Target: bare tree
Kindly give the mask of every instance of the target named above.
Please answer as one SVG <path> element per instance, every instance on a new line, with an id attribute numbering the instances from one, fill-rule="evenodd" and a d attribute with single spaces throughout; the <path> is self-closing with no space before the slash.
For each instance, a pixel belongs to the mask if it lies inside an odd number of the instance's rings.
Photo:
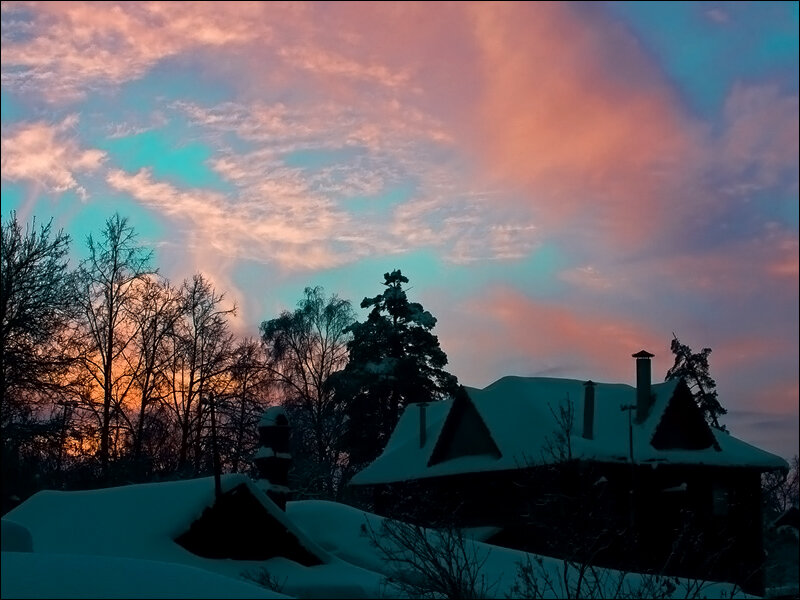
<path id="1" fill-rule="evenodd" d="M 120 369 L 115 369 L 122 354 L 135 335 L 135 325 L 125 321 L 136 291 L 134 283 L 155 272 L 150 267 L 152 252 L 138 244 L 136 232 L 126 219 L 116 214 L 107 220 L 98 240 L 89 234 L 87 241 L 89 256 L 80 265 L 78 277 L 78 298 L 81 305 L 87 352 L 84 356 L 85 366 L 102 391 L 102 413 L 98 415 L 100 422 L 100 443 L 99 454 L 103 477 L 108 477 L 111 436 L 112 405 L 121 406 L 121 391 L 115 388 L 121 383 Z"/>
<path id="2" fill-rule="evenodd" d="M 322 287 L 305 288 L 303 297 L 294 312 L 284 311 L 279 317 L 261 323 L 261 336 L 268 355 L 267 366 L 283 397 L 282 402 L 290 411 L 294 427 L 302 446 L 295 460 L 300 464 L 305 456 L 309 463 L 304 470 L 306 476 L 300 485 L 312 493 L 321 493 L 329 497 L 335 496 L 344 454 L 340 442 L 344 429 L 345 415 L 343 403 L 329 384 L 331 374 L 342 369 L 348 363 L 347 343 L 350 337 L 346 330 L 356 319 L 350 302 L 335 295 L 326 298 Z"/>
<path id="3" fill-rule="evenodd" d="M 507 597 L 534 599 L 550 598 L 589 599 L 624 599 L 628 600 L 648 598 L 663 600 L 669 598 L 681 598 L 692 599 L 712 597 L 733 598 L 738 596 L 738 587 L 734 585 L 729 590 L 709 589 L 710 583 L 702 579 L 681 578 L 655 573 L 643 574 L 600 568 L 587 562 L 549 559 L 528 553 L 525 559 L 517 563 L 517 574 L 513 585 Z"/>
<path id="4" fill-rule="evenodd" d="M 379 530 L 375 531 L 369 521 L 363 526 L 370 540 L 391 570 L 388 581 L 410 597 L 417 598 L 474 599 L 487 597 L 495 584 L 488 582 L 483 569 L 489 555 L 488 550 L 483 550 L 460 529 L 451 526 L 435 529 L 425 529 L 420 526 L 392 519 L 384 519 Z"/>
<path id="5" fill-rule="evenodd" d="M 567 396 L 564 400 L 560 401 L 556 409 L 548 403 L 548 408 L 556 424 L 556 428 L 551 436 L 545 438 L 543 450 L 545 462 L 560 462 L 572 460 L 572 432 L 574 428 L 574 404 Z"/>
<path id="6" fill-rule="evenodd" d="M 23 229 L 18 221 L 16 213 L 12 211 L 9 219 L 3 223 L 0 232 L 0 421 L 3 427 L 26 410 L 25 402 L 31 392 L 51 391 L 63 383 L 62 377 L 70 365 L 70 353 L 67 349 L 67 338 L 71 331 L 71 322 L 75 314 L 75 299 L 72 291 L 67 256 L 70 238 L 63 231 L 53 232 L 52 221 L 38 227 L 35 219 Z"/>
<path id="7" fill-rule="evenodd" d="M 158 408 L 159 402 L 165 398 L 165 368 L 170 362 L 172 348 L 167 342 L 181 316 L 182 300 L 178 291 L 166 280 L 154 276 L 144 278 L 137 283 L 136 293 L 127 309 L 128 317 L 133 325 L 135 334 L 128 351 L 123 354 L 134 380 L 139 399 L 138 408 L 128 421 L 132 439 L 132 457 L 134 464 L 138 466 L 142 460 L 145 432 L 150 413 Z"/>
<path id="8" fill-rule="evenodd" d="M 762 492 L 765 514 L 769 518 L 774 518 L 793 506 L 797 506 L 800 501 L 800 465 L 797 453 L 791 460 L 790 470 L 786 472 L 779 470 L 770 471 L 762 474 Z"/>
<path id="9" fill-rule="evenodd" d="M 227 406 L 222 405 L 222 412 L 226 414 L 232 445 L 230 456 L 232 472 L 238 472 L 242 462 L 254 452 L 258 444 L 258 423 L 266 403 L 266 393 L 269 380 L 263 348 L 259 343 L 251 338 L 247 338 L 240 341 L 234 349 L 231 364 L 231 378 L 232 388 Z"/>
<path id="10" fill-rule="evenodd" d="M 219 294 L 202 274 L 198 273 L 190 280 L 185 280 L 181 288 L 183 314 L 170 337 L 172 360 L 168 370 L 169 380 L 169 405 L 180 435 L 178 463 L 180 470 L 188 466 L 191 452 L 193 456 L 195 473 L 200 470 L 203 452 L 206 417 L 203 401 L 205 394 L 219 391 L 215 386 L 226 386 L 227 382 L 219 380 L 229 367 L 228 361 L 233 341 L 227 318 L 236 312 L 236 307 L 224 308 L 224 294 Z"/>

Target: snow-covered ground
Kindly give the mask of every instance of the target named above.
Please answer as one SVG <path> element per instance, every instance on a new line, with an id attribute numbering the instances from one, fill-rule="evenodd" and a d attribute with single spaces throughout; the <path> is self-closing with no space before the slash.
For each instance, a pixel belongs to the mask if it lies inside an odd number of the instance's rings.
<path id="1" fill-rule="evenodd" d="M 242 598 L 286 598 L 287 596 L 268 590 L 254 584 L 224 576 L 200 568 L 165 562 L 108 556 L 44 553 L 2 552 L 2 579 L 0 589 L 3 598 Z"/>
<path id="2" fill-rule="evenodd" d="M 639 597 L 636 592 L 647 589 L 654 583 L 653 578 L 634 573 L 624 573 L 609 569 L 594 569 L 582 575 L 590 580 L 581 582 L 578 570 L 558 559 L 536 556 L 523 552 L 470 540 L 468 553 L 480 560 L 485 559 L 481 572 L 490 596 L 495 598 L 524 597 L 514 594 L 520 565 L 533 564 L 535 575 L 542 579 L 542 593 L 545 598 L 576 597 L 575 592 L 580 590 L 589 597 L 604 598 L 624 597 L 629 598 Z M 397 566 L 386 562 L 372 540 L 380 535 L 383 518 L 346 505 L 323 501 L 298 501 L 287 504 L 287 513 L 291 520 L 319 545 L 346 561 L 391 577 L 399 575 Z M 748 598 L 732 584 L 724 583 L 690 581 L 678 578 L 670 578 L 676 589 L 663 597 L 680 598 Z M 428 535 L 436 542 L 436 533 L 429 530 Z M 549 577 L 550 587 L 543 582 Z"/>
<path id="3" fill-rule="evenodd" d="M 322 501 L 293 501 L 276 517 L 309 549 L 324 563 L 308 568 L 284 558 L 253 561 L 199 558 L 173 541 L 213 502 L 213 481 L 209 478 L 184 481 L 129 486 L 84 492 L 40 492 L 6 515 L 3 528 L 2 597 L 99 598 L 185 597 L 276 598 L 290 596 L 309 598 L 397 597 L 401 590 L 386 580 L 399 574 L 395 564 L 388 562 L 374 544 L 373 537 L 381 535 L 383 519 L 346 505 Z M 468 540 L 470 550 L 484 562 L 481 572 L 492 596 L 502 598 L 512 594 L 519 567 L 530 559 L 538 576 L 551 578 L 554 583 L 543 597 L 564 597 L 577 580 L 577 571 L 568 567 L 565 580 L 564 562 Z M 608 598 L 620 586 L 629 592 L 640 589 L 644 581 L 640 575 L 598 569 L 594 578 Z M 705 583 L 695 598 L 727 598 L 736 591 L 731 584 Z M 242 476 L 233 475 L 222 478 L 225 490 L 246 482 L 262 502 L 267 498 Z M 281 594 L 255 584 L 243 574 L 266 573 Z M 678 581 L 672 597 L 686 597 L 686 582 Z M 436 533 L 426 533 L 435 543 Z M 32 545 L 32 552 L 23 552 Z"/>

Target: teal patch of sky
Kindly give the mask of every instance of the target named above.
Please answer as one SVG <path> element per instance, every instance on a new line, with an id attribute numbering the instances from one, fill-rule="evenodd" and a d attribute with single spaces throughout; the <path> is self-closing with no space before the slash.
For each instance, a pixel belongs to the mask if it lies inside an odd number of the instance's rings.
<path id="1" fill-rule="evenodd" d="M 761 222 L 776 222 L 787 228 L 790 231 L 797 234 L 800 227 L 800 206 L 796 195 L 793 196 L 785 192 L 765 191 L 753 195 L 751 201 L 752 210 L 756 210 L 761 218 Z"/>
<path id="2" fill-rule="evenodd" d="M 85 240 L 89 234 L 96 240 L 100 238 L 106 221 L 116 213 L 128 219 L 128 223 L 134 230 L 141 245 L 156 252 L 154 266 L 158 267 L 157 256 L 157 243 L 167 236 L 165 223 L 157 214 L 125 195 L 109 191 L 101 197 L 91 196 L 87 202 L 79 200 L 75 194 L 68 192 L 61 196 L 55 206 L 56 210 L 52 215 L 58 220 L 65 223 L 64 228 L 72 235 L 75 254 L 81 258 L 86 256 Z"/>
<path id="3" fill-rule="evenodd" d="M 565 287 L 555 275 L 567 266 L 566 258 L 556 246 L 544 243 L 527 257 L 515 260 L 488 261 L 460 264 L 443 260 L 434 249 L 422 249 L 394 255 L 362 258 L 357 262 L 318 274 L 317 278 L 326 288 L 330 285 L 346 286 L 351 300 L 357 305 L 366 296 L 374 296 L 381 292 L 384 273 L 399 269 L 409 278 L 409 290 L 417 286 L 420 290 L 439 289 L 449 297 L 453 295 L 466 296 L 477 294 L 476 288 L 493 285 L 507 285 L 511 282 L 515 286 L 542 299 L 559 297 Z"/>
<path id="4" fill-rule="evenodd" d="M 444 260 L 432 249 L 423 249 L 400 254 L 365 257 L 346 265 L 315 271 L 297 271 L 284 275 L 276 275 L 274 266 L 254 261 L 239 261 L 231 274 L 234 284 L 246 294 L 255 294 L 264 314 L 248 315 L 248 326 L 255 330 L 261 321 L 276 317 L 281 309 L 294 310 L 306 287 L 323 286 L 326 295 L 335 294 L 352 302 L 358 319 L 363 321 L 368 311 L 360 308 L 361 299 L 383 293 L 383 274 L 399 268 L 409 280 L 406 288 L 411 301 L 419 302 L 441 320 L 447 318 L 447 308 L 443 303 L 458 298 L 468 299 L 479 295 L 481 288 L 492 285 L 513 285 L 532 297 L 553 301 L 562 296 L 567 287 L 555 276 L 567 266 L 566 257 L 556 246 L 545 244 L 535 250 L 531 256 L 523 260 L 485 263 L 455 264 Z"/>
<path id="5" fill-rule="evenodd" d="M 144 76 L 123 83 L 118 86 L 110 86 L 99 89 L 88 95 L 81 102 L 81 111 L 83 115 L 98 114 L 103 116 L 104 124 L 112 124 L 135 118 L 139 120 L 133 124 L 139 126 L 146 126 L 151 124 L 148 120 L 154 111 L 161 111 L 171 118 L 175 110 L 170 107 L 175 102 L 179 101 L 206 106 L 212 106 L 227 100 L 233 90 L 222 81 L 213 80 L 203 74 L 201 69 L 197 68 L 192 69 L 181 67 L 176 58 L 167 58 L 150 68 Z"/>
<path id="6" fill-rule="evenodd" d="M 369 217 L 386 218 L 391 216 L 397 207 L 413 198 L 417 192 L 417 183 L 410 181 L 405 181 L 393 185 L 373 196 L 360 196 L 348 198 L 343 202 L 342 207 L 357 217 Z"/>
<path id="7" fill-rule="evenodd" d="M 530 255 L 517 259 L 483 261 L 466 265 L 472 277 L 489 285 L 511 285 L 538 299 L 545 300 L 557 300 L 572 289 L 557 276 L 572 265 L 567 253 L 558 245 L 552 242 L 545 242 L 531 250 Z"/>
<path id="8" fill-rule="evenodd" d="M 108 152 L 111 164 L 133 174 L 143 168 L 151 168 L 154 179 L 167 181 L 183 187 L 204 188 L 230 192 L 232 186 L 221 178 L 207 163 L 214 151 L 202 142 L 182 142 L 181 124 L 173 121 L 164 127 L 125 137 L 99 139 L 96 146 Z"/>
<path id="9" fill-rule="evenodd" d="M 265 307 L 277 304 L 286 308 L 293 309 L 300 298 L 305 287 L 323 286 L 327 295 L 336 294 L 340 297 L 351 301 L 359 317 L 365 316 L 366 312 L 358 307 L 363 297 L 372 297 L 383 292 L 383 274 L 399 268 L 409 279 L 409 296 L 414 300 L 412 291 L 415 287 L 419 290 L 429 288 L 449 277 L 449 265 L 445 265 L 431 250 L 419 250 L 413 252 L 375 257 L 365 257 L 348 264 L 317 271 L 297 271 L 283 277 L 278 285 L 268 291 L 271 297 L 265 302 Z M 255 280 L 259 277 L 263 278 L 264 266 L 255 264 L 239 264 L 235 270 L 234 281 L 241 283 L 243 288 L 247 285 L 248 280 Z"/>
<path id="10" fill-rule="evenodd" d="M 2 217 L 4 221 L 11 211 L 20 211 L 25 201 L 25 191 L 23 185 L 7 182 L 3 182 L 0 192 L 0 204 L 2 204 Z"/>
<path id="11" fill-rule="evenodd" d="M 678 87 L 689 108 L 706 117 L 714 116 L 722 106 L 734 83 L 743 79 L 757 78 L 766 72 L 781 69 L 793 72 L 796 80 L 798 46 L 797 41 L 797 13 L 782 15 L 763 10 L 763 2 L 749 7 L 712 3 L 638 2 L 614 2 L 609 4 L 611 11 L 629 26 L 644 47 L 654 55 L 667 75 Z M 729 15 L 729 21 L 716 23 L 707 13 L 715 8 Z"/>
<path id="12" fill-rule="evenodd" d="M 15 121 L 25 119 L 25 113 L 23 105 L 6 89 L 2 89 L 0 92 L 0 120 L 4 123 L 9 123 Z"/>

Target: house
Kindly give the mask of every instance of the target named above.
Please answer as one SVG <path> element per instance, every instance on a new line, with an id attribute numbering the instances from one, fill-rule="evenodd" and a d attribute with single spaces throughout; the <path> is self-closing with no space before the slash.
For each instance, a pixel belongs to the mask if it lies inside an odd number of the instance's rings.
<path id="1" fill-rule="evenodd" d="M 103 489 L 76 491 L 39 491 L 3 517 L 2 597 L 75 598 L 107 597 L 150 598 L 247 598 L 251 597 L 354 598 L 375 598 L 381 588 L 381 576 L 340 559 L 316 542 L 313 530 L 301 528 L 295 520 L 272 501 L 259 483 L 242 474 L 223 474 L 221 480 L 222 496 L 216 499 L 213 477 L 123 486 Z M 265 569 L 283 589 L 283 594 L 249 583 L 246 574 L 259 575 Z M 330 520 L 327 507 L 306 507 L 320 521 Z"/>
<path id="2" fill-rule="evenodd" d="M 448 522 L 463 526 L 493 526 L 497 531 L 490 543 L 610 566 L 737 582 L 750 591 L 762 591 L 762 548 L 760 478 L 764 471 L 789 469 L 786 461 L 708 425 L 683 380 L 651 385 L 651 353 L 635 353 L 637 386 L 551 378 L 504 377 L 484 389 L 471 389 L 452 400 L 407 406 L 382 454 L 349 482 L 378 513 L 412 519 L 427 525 Z"/>
<path id="3" fill-rule="evenodd" d="M 244 475 L 228 474 L 222 477 L 222 495 L 215 499 L 213 478 L 205 478 L 123 486 L 98 490 L 78 491 L 39 491 L 3 518 L 27 529 L 32 536 L 33 550 L 47 552 L 62 551 L 62 544 L 70 544 L 76 553 L 116 555 L 196 564 L 195 557 L 261 561 L 281 556 L 307 566 L 323 564 L 329 555 L 298 530 L 257 484 Z"/>

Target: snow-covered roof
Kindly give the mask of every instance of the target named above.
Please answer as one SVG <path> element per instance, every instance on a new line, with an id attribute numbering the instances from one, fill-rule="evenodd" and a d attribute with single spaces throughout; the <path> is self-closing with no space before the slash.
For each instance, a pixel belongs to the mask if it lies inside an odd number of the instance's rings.
<path id="1" fill-rule="evenodd" d="M 214 478 L 207 478 L 123 486 L 97 490 L 64 492 L 47 490 L 39 492 L 8 513 L 6 518 L 28 529 L 32 535 L 36 552 L 63 552 L 64 540 L 69 540 L 69 552 L 194 563 L 205 561 L 174 542 L 214 501 Z M 295 535 L 303 546 L 325 562 L 328 555 L 296 529 L 288 518 L 249 477 L 239 474 L 228 474 L 221 477 L 223 492 L 244 484 L 269 514 Z"/>
<path id="2" fill-rule="evenodd" d="M 253 460 L 264 458 L 268 458 L 275 457 L 284 459 L 291 460 L 292 456 L 291 453 L 279 452 L 276 453 L 272 448 L 262 446 L 253 456 Z"/>
<path id="3" fill-rule="evenodd" d="M 533 377 L 505 377 L 482 389 L 467 388 L 469 398 L 488 430 L 501 455 L 484 454 L 459 457 L 428 465 L 454 400 L 429 403 L 426 416 L 426 444 L 419 446 L 419 408 L 414 404 L 406 408 L 383 452 L 373 463 L 354 476 L 350 483 L 357 485 L 369 485 L 475 472 L 509 470 L 557 460 L 547 449 L 548 441 L 553 440 L 560 429 L 553 413 L 558 414 L 560 403 L 571 402 L 574 410 L 571 449 L 573 458 L 601 462 L 626 462 L 630 461 L 628 412 L 620 409 L 636 403 L 636 387 L 624 384 L 595 384 L 593 440 L 582 437 L 583 427 L 585 382 L 580 380 Z M 746 443 L 726 433 L 711 429 L 717 444 L 701 450 L 668 449 L 660 450 L 651 445 L 652 438 L 677 385 L 676 380 L 651 386 L 654 401 L 646 419 L 632 426 L 634 462 L 657 464 L 698 464 L 718 466 L 748 466 L 764 469 L 789 468 L 783 459 Z"/>
<path id="4" fill-rule="evenodd" d="M 288 417 L 284 408 L 280 406 L 272 406 L 265 410 L 259 422 L 259 427 L 288 424 Z M 286 421 L 283 423 L 279 421 L 279 417 L 282 417 Z"/>
<path id="5" fill-rule="evenodd" d="M 41 491 L 5 515 L 3 519 L 27 530 L 32 538 L 33 553 L 3 552 L 2 569 L 3 597 L 213 597 L 251 597 L 254 593 L 264 598 L 285 596 L 241 581 L 242 573 L 264 568 L 280 582 L 285 581 L 284 594 L 306 598 L 334 598 L 375 597 L 380 587 L 380 576 L 344 562 L 321 547 L 273 503 L 257 483 L 240 474 L 222 475 L 223 492 L 245 484 L 257 501 L 298 539 L 302 546 L 321 559 L 323 564 L 307 567 L 280 556 L 265 560 L 240 560 L 207 558 L 193 554 L 174 541 L 214 502 L 213 478 L 142 484 L 87 491 Z M 86 564 L 71 579 L 64 575 L 64 588 L 59 591 L 57 578 L 50 587 L 27 582 L 14 575 L 14 568 L 46 579 L 60 577 L 70 569 L 70 564 Z M 201 593 L 187 584 L 185 595 L 175 591 L 168 578 L 184 581 L 197 570 L 202 570 L 207 577 L 196 576 L 197 585 L 208 585 L 208 593 Z M 96 567 L 98 572 L 108 569 L 114 573 L 98 583 L 88 578 L 89 567 Z M 157 578 L 151 587 L 130 583 L 128 577 Z M 15 560 L 5 560 L 10 555 L 16 556 Z M 214 573 L 225 577 L 215 580 Z"/>

